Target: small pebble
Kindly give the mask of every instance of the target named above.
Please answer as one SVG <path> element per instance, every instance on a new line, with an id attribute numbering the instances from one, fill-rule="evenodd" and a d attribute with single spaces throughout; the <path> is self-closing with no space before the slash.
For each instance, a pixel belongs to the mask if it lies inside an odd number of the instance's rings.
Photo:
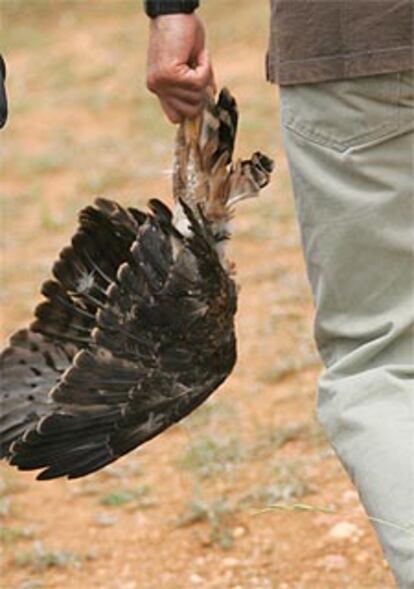
<path id="1" fill-rule="evenodd" d="M 117 523 L 118 519 L 115 515 L 109 513 L 103 512 L 102 512 L 95 515 L 95 521 L 96 525 L 103 527 L 109 527 L 114 525 Z"/>
<path id="2" fill-rule="evenodd" d="M 328 572 L 338 571 L 346 569 L 348 563 L 346 558 L 339 554 L 329 554 L 324 557 L 317 562 Z"/>
<path id="3" fill-rule="evenodd" d="M 194 573 L 190 575 L 189 580 L 192 585 L 200 585 L 204 582 L 204 578 L 196 573 Z"/>
<path id="4" fill-rule="evenodd" d="M 355 525 L 349 522 L 344 521 L 336 524 L 330 529 L 328 534 L 331 538 L 339 540 L 350 539 L 354 540 L 358 540 L 363 534 L 362 530 Z"/>
<path id="5" fill-rule="evenodd" d="M 347 489 L 349 490 L 344 491 L 341 496 L 341 501 L 344 503 L 349 503 L 358 502 L 358 494 L 355 490 L 351 489 Z"/>
<path id="6" fill-rule="evenodd" d="M 355 560 L 360 563 L 364 564 L 369 561 L 370 555 L 365 551 L 361 551 L 355 556 Z"/>
<path id="7" fill-rule="evenodd" d="M 233 538 L 237 539 L 242 537 L 246 534 L 246 530 L 244 527 L 240 526 L 239 526 L 233 529 Z"/>
<path id="8" fill-rule="evenodd" d="M 225 567 L 231 568 L 239 565 L 240 564 L 240 560 L 236 558 L 232 557 L 225 557 L 222 562 Z"/>

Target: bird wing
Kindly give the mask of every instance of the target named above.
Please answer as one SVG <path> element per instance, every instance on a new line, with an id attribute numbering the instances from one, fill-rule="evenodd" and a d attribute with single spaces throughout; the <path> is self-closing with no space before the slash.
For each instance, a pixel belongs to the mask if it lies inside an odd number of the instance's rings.
<path id="1" fill-rule="evenodd" d="M 94 327 L 96 311 L 105 299 L 106 286 L 115 279 L 117 268 L 127 257 L 139 226 L 148 216 L 133 209 L 126 211 L 112 202 L 98 199 L 95 206 L 86 208 L 79 214 L 79 226 L 68 247 L 62 250 L 52 269 L 53 279 L 45 282 L 41 290 L 46 299 L 35 310 L 36 319 L 28 329 L 19 330 L 11 338 L 9 344 L 0 354 L 0 458 L 9 457 L 11 444 L 50 410 L 52 401 L 48 393 L 59 381 L 64 372 L 68 369 L 78 351 L 92 345 L 91 331 Z"/>
<path id="2" fill-rule="evenodd" d="M 42 336 L 28 329 L 22 329 L 13 334 L 8 345 L 0 355 L 0 458 L 10 457 L 10 446 L 12 442 L 22 436 L 29 426 L 38 421 L 50 408 L 49 391 L 58 383 L 61 376 L 71 363 L 77 350 L 73 344 L 48 341 Z"/>
<path id="3" fill-rule="evenodd" d="M 49 398 L 44 401 L 40 415 L 32 420 L 21 436 L 21 429 L 10 449 L 10 462 L 22 469 L 44 469 L 37 478 L 46 479 L 61 476 L 78 477 L 97 470 L 156 435 L 186 415 L 207 398 L 227 376 L 235 363 L 235 341 L 233 323 L 236 301 L 235 286 L 221 265 L 208 224 L 201 214 L 196 218 L 186 204 L 182 203 L 192 229 L 192 235 L 185 239 L 173 228 L 171 212 L 160 201 L 152 201 L 152 214 L 144 214 L 132 209 L 125 210 L 114 203 L 100 200 L 95 207 L 89 207 L 80 214 L 80 228 L 73 239 L 71 247 L 64 249 L 53 270 L 55 280 L 47 282 L 43 289 L 47 300 L 36 309 L 36 319 L 30 328 L 53 346 L 69 345 L 77 349 L 69 365 L 53 385 Z"/>

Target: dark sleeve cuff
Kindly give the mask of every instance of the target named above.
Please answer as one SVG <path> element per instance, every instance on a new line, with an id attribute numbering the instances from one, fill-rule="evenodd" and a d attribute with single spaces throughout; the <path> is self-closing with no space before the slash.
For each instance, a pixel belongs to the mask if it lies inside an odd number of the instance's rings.
<path id="1" fill-rule="evenodd" d="M 187 13 L 188 14 L 192 12 L 199 7 L 199 0 L 144 0 L 144 8 L 147 15 L 152 18 L 162 15 L 171 14 Z"/>

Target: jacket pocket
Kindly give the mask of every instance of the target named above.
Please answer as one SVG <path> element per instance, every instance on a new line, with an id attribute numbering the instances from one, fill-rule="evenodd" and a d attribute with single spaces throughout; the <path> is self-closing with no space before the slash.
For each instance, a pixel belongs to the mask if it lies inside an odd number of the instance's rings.
<path id="1" fill-rule="evenodd" d="M 398 107 L 400 88 L 400 73 L 394 73 L 313 84 L 285 86 L 280 88 L 281 102 L 281 115 L 282 125 L 311 141 L 342 152 L 386 137 L 396 132 L 399 126 Z"/>

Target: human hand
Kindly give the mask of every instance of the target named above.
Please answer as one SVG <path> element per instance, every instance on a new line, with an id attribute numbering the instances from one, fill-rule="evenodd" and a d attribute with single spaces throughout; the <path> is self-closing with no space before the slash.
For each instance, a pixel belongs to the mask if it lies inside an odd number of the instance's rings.
<path id="1" fill-rule="evenodd" d="M 179 123 L 184 117 L 193 118 L 202 110 L 206 87 L 214 85 L 211 63 L 205 45 L 205 31 L 202 22 L 195 13 L 190 14 L 175 14 L 159 16 L 151 20 L 148 50 L 147 75 L 147 88 L 157 95 L 164 111 L 172 123 Z"/>

